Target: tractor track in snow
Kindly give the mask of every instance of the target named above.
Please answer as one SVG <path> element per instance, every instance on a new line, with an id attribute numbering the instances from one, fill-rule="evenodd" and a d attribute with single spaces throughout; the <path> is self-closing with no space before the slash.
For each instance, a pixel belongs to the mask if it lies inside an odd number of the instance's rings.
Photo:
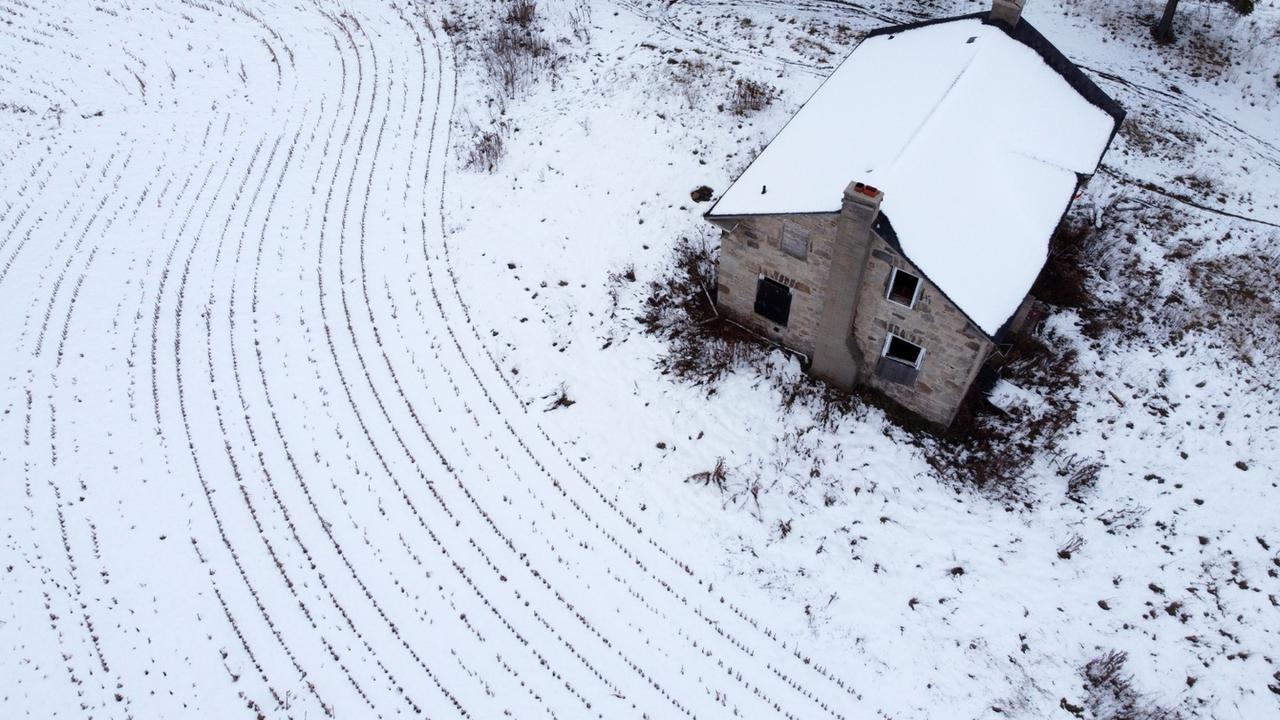
<path id="1" fill-rule="evenodd" d="M 500 416 L 503 412 L 469 360 L 454 331 L 455 327 L 466 325 L 480 350 L 488 359 L 490 366 L 501 383 L 506 385 L 522 416 L 527 416 L 527 411 L 481 339 L 459 290 L 449 257 L 447 235 L 443 230 L 444 175 L 448 169 L 441 167 L 440 196 L 440 246 L 434 260 L 444 259 L 441 275 L 447 275 L 449 280 L 447 293 L 451 290 L 460 311 L 451 322 L 444 322 L 444 329 L 489 406 Z M 687 597 L 674 590 L 671 583 L 659 577 L 612 535 L 603 529 L 589 514 L 578 501 L 569 496 L 562 484 L 534 454 L 527 443 L 516 431 L 509 420 L 503 420 L 502 424 L 544 478 L 570 506 L 616 547 L 627 560 L 644 570 L 655 583 L 687 606 L 689 602 Z M 592 494 L 638 535 L 643 534 L 641 525 L 629 517 L 615 504 L 569 460 L 540 425 L 535 423 L 536 430 L 541 439 L 546 441 L 571 473 L 583 482 Z M 836 717 L 842 717 L 803 688 L 781 670 L 771 665 L 766 665 L 771 672 L 786 685 L 818 704 L 822 710 Z M 424 229 L 424 255 L 428 262 L 427 268 L 433 299 L 443 318 L 448 316 L 437 288 L 437 272 L 431 268 L 432 254 L 425 243 L 430 236 Z M 679 570 L 679 577 L 692 579 L 694 574 L 689 565 L 679 560 L 649 537 L 645 537 L 645 542 Z M 726 605 L 734 616 L 776 643 L 778 635 L 762 627 L 730 602 L 721 597 L 720 604 Z M 853 694 L 844 682 L 836 680 L 822 666 L 810 665 L 806 659 L 803 672 L 813 671 L 839 687 L 843 693 Z M 755 653 L 751 651 L 741 642 L 719 628 L 716 620 L 702 616 L 703 621 L 712 627 L 735 647 L 753 657 Z M 790 649 L 793 656 L 798 659 L 802 656 L 796 649 Z M 775 711 L 783 711 L 778 703 L 770 702 Z M 755 695 L 762 696 L 758 688 L 749 687 Z M 448 374 L 448 365 L 442 362 L 442 366 Z M 502 458 L 501 450 L 495 449 L 496 453 Z"/>
<path id="2" fill-rule="evenodd" d="M 61 126 L 41 119 L 55 150 L 17 142 L 4 150 L 14 180 L 0 195 L 0 290 L 26 317 L 2 336 L 16 365 L 5 373 L 0 423 L 22 468 L 22 480 L 4 488 L 8 517 L 31 528 L 24 538 L 8 538 L 26 579 L 19 602 L 49 617 L 30 636 L 50 638 L 48 651 L 33 650 L 26 692 L 59 692 L 65 712 L 151 716 L 234 707 L 269 716 L 574 717 L 845 717 L 859 696 L 848 683 L 719 593 L 618 505 L 603 481 L 589 477 L 526 409 L 478 333 L 452 264 L 443 214 L 457 85 L 452 56 L 431 20 L 398 5 L 350 10 L 331 0 L 250 7 L 226 0 L 189 0 L 142 11 L 114 2 L 55 23 L 32 23 L 0 32 L 0 59 L 38 50 L 15 74 L 31 97 L 65 104 Z M 45 58 L 71 59 L 88 67 L 85 76 L 34 64 Z"/>

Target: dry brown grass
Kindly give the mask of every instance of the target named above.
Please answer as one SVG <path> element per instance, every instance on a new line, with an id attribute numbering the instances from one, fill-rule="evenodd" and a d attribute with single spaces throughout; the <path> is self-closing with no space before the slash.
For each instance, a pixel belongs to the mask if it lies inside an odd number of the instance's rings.
<path id="1" fill-rule="evenodd" d="M 1280 363 L 1280 301 L 1276 293 L 1280 285 L 1280 268 L 1275 257 L 1251 253 L 1227 255 L 1193 262 L 1188 269 L 1188 277 L 1191 287 L 1200 297 L 1202 305 L 1197 312 L 1189 316 L 1185 330 L 1202 330 L 1221 339 L 1224 348 L 1246 365 L 1253 365 L 1262 359 Z"/>
<path id="2" fill-rule="evenodd" d="M 681 238 L 674 250 L 671 270 L 666 276 L 652 282 L 641 314 L 637 319 L 646 332 L 660 337 L 668 342 L 668 350 L 659 361 L 659 370 L 681 380 L 713 390 L 716 383 L 741 364 L 755 360 L 762 360 L 768 351 L 754 336 L 720 316 L 715 307 L 716 258 L 708 242 Z"/>
<path id="3" fill-rule="evenodd" d="M 737 78 L 728 105 L 728 111 L 737 116 L 744 116 L 761 111 L 771 103 L 776 95 L 775 89 L 767 84 L 750 79 Z"/>

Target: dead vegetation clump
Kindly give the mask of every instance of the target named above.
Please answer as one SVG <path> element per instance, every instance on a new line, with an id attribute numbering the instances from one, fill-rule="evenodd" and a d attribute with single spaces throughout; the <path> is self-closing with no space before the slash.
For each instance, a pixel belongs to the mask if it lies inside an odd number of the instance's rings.
<path id="1" fill-rule="evenodd" d="M 1280 271 L 1275 258 L 1257 253 L 1227 255 L 1193 262 L 1188 269 L 1188 277 L 1191 287 L 1200 297 L 1202 306 L 1188 321 L 1186 331 L 1205 330 L 1220 337 L 1225 349 L 1235 355 L 1242 363 L 1252 366 L 1262 361 L 1280 362 L 1280 301 L 1275 290 L 1280 284 Z"/>
<path id="2" fill-rule="evenodd" d="M 699 483 L 705 486 L 714 487 L 722 492 L 726 491 L 728 474 L 725 463 L 725 458 L 721 456 L 716 459 L 715 464 L 711 470 L 695 473 L 687 478 L 685 482 L 694 483 Z"/>
<path id="3" fill-rule="evenodd" d="M 537 0 L 507 0 L 491 15 L 482 17 L 466 13 L 454 6 L 440 20 L 441 28 L 452 38 L 457 54 L 481 70 L 481 80 L 489 87 L 484 105 L 492 119 L 487 125 L 471 124 L 458 144 L 460 160 L 465 167 L 493 173 L 506 153 L 506 140 L 510 138 L 511 127 L 506 118 L 508 104 L 541 82 L 548 81 L 554 86 L 558 81 L 563 58 L 546 38 L 540 26 Z"/>
<path id="4" fill-rule="evenodd" d="M 1031 289 L 1031 294 L 1038 299 L 1049 304 L 1078 310 L 1087 307 L 1090 303 L 1087 281 L 1092 258 L 1095 254 L 1095 243 L 1099 242 L 1097 233 L 1087 222 L 1080 220 L 1063 222 L 1050 242 L 1050 247 L 1045 266 Z"/>
<path id="5" fill-rule="evenodd" d="M 746 116 L 762 110 L 772 102 L 776 94 L 775 88 L 767 84 L 750 79 L 737 78 L 728 105 L 728 111 L 737 116 Z"/>
<path id="6" fill-rule="evenodd" d="M 482 127 L 473 123 L 463 130 L 465 141 L 458 143 L 464 168 L 493 173 L 506 153 L 506 140 L 508 132 L 508 124 L 503 120 L 499 120 L 486 127 Z"/>
<path id="7" fill-rule="evenodd" d="M 526 25 L 510 18 L 481 40 L 480 58 L 500 98 L 510 99 L 526 91 L 541 79 L 555 79 L 560 60 L 531 18 Z"/>
<path id="8" fill-rule="evenodd" d="M 992 404 L 979 382 L 972 388 L 950 429 L 940 434 L 931 434 L 923 444 L 926 459 L 940 477 L 958 485 L 974 487 L 983 493 L 1013 501 L 1021 500 L 1025 491 L 1022 482 L 1038 452 L 1055 448 L 1062 435 L 1074 422 L 1077 414 L 1080 377 L 1077 353 L 1051 335 L 1042 335 L 1030 330 L 1012 340 L 1011 344 L 993 355 L 984 371 L 988 383 L 1002 378 L 1040 397 L 1044 401 L 1040 407 L 1003 409 Z M 1081 462 L 1066 469 L 1060 463 L 1059 472 L 1071 486 L 1071 478 L 1080 474 L 1079 490 L 1086 490 L 1088 473 L 1100 473 L 1101 465 Z"/>
<path id="9" fill-rule="evenodd" d="M 810 378 L 783 371 L 775 353 L 789 351 L 720 315 L 716 308 L 716 256 L 705 239 L 696 241 L 683 236 L 675 247 L 670 271 L 651 283 L 641 313 L 636 319 L 646 333 L 659 337 L 667 344 L 667 351 L 658 361 L 659 371 L 680 381 L 706 388 L 712 395 L 718 382 L 739 367 L 751 367 L 779 392 L 781 408 L 790 410 L 798 406 L 809 406 L 819 426 L 829 428 L 861 407 L 860 398 Z M 614 273 L 610 279 L 612 287 L 620 287 L 623 279 L 634 282 L 634 277 Z"/>
<path id="10" fill-rule="evenodd" d="M 1082 669 L 1084 698 L 1078 706 L 1062 697 L 1060 707 L 1076 717 L 1097 720 L 1180 720 L 1184 716 L 1175 709 L 1159 706 L 1136 691 L 1132 685 L 1132 676 L 1123 672 L 1127 659 L 1127 653 L 1115 650 L 1106 652 L 1090 661 Z"/>
<path id="11" fill-rule="evenodd" d="M 1186 161 L 1189 148 L 1194 148 L 1203 142 L 1203 137 L 1186 128 L 1165 123 L 1161 116 L 1153 115 L 1140 121 L 1127 117 L 1119 129 L 1119 134 L 1125 142 L 1121 149 L 1128 155 L 1130 150 L 1143 157 Z"/>
<path id="12" fill-rule="evenodd" d="M 574 37 L 585 44 L 589 44 L 592 36 L 592 8 L 590 0 L 577 0 L 573 7 L 569 10 L 568 17 L 569 25 Z"/>
<path id="13" fill-rule="evenodd" d="M 668 350 L 659 361 L 659 370 L 678 379 L 714 390 L 712 386 L 740 364 L 752 360 L 763 360 L 769 351 L 757 338 L 719 315 L 715 307 L 716 259 L 708 242 L 682 237 L 675 247 L 673 267 L 667 276 L 652 282 L 638 321 L 647 333 L 660 337 L 668 343 Z"/>
<path id="14" fill-rule="evenodd" d="M 506 9 L 506 14 L 504 19 L 507 24 L 512 24 L 527 28 L 533 23 L 537 13 L 537 4 L 535 0 L 511 0 Z"/>
<path id="15" fill-rule="evenodd" d="M 1223 38 L 1211 37 L 1202 33 L 1191 33 L 1186 35 L 1187 42 L 1184 47 L 1179 48 L 1178 54 L 1187 74 L 1193 78 L 1209 80 L 1220 78 L 1234 65 L 1231 43 L 1223 42 Z"/>
<path id="16" fill-rule="evenodd" d="M 706 96 L 714 75 L 712 66 L 701 56 L 692 56 L 668 59 L 666 72 L 671 88 L 681 97 L 687 109 L 694 109 L 701 106 Z"/>
<path id="17" fill-rule="evenodd" d="M 543 398 L 551 400 L 550 404 L 545 408 L 544 412 L 549 412 L 558 409 L 571 407 L 577 403 L 568 396 L 567 385 L 562 382 L 557 391 Z"/>

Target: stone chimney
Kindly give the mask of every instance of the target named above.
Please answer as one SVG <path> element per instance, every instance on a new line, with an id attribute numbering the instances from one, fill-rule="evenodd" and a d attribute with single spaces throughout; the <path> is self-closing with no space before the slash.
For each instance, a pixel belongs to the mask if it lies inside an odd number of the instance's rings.
<path id="1" fill-rule="evenodd" d="M 1002 22 L 1012 28 L 1016 27 L 1020 19 L 1026 0 L 993 0 L 993 5 L 989 17 L 992 22 Z"/>
<path id="2" fill-rule="evenodd" d="M 849 336 L 862 285 L 862 278 L 872 246 L 872 225 L 878 216 L 883 193 L 875 187 L 855 181 L 845 188 L 842 206 L 820 313 L 811 371 L 815 375 L 840 388 L 852 389 L 862 373 L 862 359 Z"/>

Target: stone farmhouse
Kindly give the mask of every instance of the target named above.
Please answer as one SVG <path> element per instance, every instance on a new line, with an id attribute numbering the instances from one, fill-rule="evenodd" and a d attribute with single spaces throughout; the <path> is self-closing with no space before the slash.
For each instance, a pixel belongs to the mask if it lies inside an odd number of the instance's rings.
<path id="1" fill-rule="evenodd" d="M 1021 16 L 1024 0 L 996 0 L 992 11 L 874 30 L 865 38 L 704 216 L 723 230 L 716 301 L 722 313 L 808 358 L 810 373 L 838 387 L 869 386 L 936 426 L 949 426 L 985 363 L 1026 322 L 1033 300 L 1028 294 L 1047 261 L 1050 240 L 1073 200 L 1096 169 L 1125 113 Z"/>

